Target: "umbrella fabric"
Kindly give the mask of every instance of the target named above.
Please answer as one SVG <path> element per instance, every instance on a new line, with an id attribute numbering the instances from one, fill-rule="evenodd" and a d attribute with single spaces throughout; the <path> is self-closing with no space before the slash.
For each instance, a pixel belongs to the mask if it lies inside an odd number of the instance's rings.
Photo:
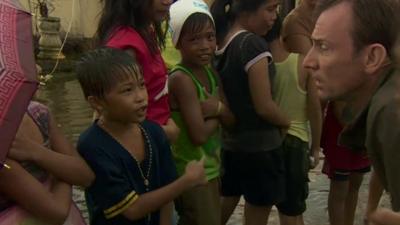
<path id="1" fill-rule="evenodd" d="M 17 0 L 0 0 L 0 169 L 3 163 L 14 138 L 20 123 L 30 101 L 37 88 L 38 84 L 36 76 L 36 70 L 33 52 L 33 46 L 32 27 L 31 14 L 23 10 Z"/>

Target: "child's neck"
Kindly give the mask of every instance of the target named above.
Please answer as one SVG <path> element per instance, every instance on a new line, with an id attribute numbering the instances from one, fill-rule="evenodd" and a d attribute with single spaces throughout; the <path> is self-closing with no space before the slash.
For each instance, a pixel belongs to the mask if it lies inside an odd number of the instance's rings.
<path id="1" fill-rule="evenodd" d="M 207 91 L 210 91 L 211 88 L 209 84 L 207 73 L 205 69 L 205 65 L 201 65 L 188 62 L 186 62 L 183 60 L 182 59 L 181 64 L 184 66 L 189 69 L 190 69 L 193 74 L 201 84 L 205 87 Z"/>
<path id="2" fill-rule="evenodd" d="M 138 124 L 136 123 L 123 123 L 115 121 L 111 121 L 103 118 L 100 118 L 98 121 L 98 125 L 108 132 L 112 134 L 114 136 L 123 137 L 127 134 L 133 134 L 130 132 L 139 130 Z"/>
<path id="3" fill-rule="evenodd" d="M 181 64 L 186 67 L 193 71 L 193 72 L 198 71 L 203 71 L 205 66 L 204 65 L 200 65 L 189 61 L 187 61 L 183 59 L 182 58 Z"/>

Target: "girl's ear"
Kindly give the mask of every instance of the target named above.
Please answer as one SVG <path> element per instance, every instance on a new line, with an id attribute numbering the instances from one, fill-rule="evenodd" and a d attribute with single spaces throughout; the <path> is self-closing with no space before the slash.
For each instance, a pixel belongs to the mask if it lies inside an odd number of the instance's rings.
<path id="1" fill-rule="evenodd" d="M 87 100 L 92 108 L 97 111 L 97 112 L 101 114 L 101 113 L 104 109 L 104 101 L 95 96 L 89 96 L 88 95 Z"/>

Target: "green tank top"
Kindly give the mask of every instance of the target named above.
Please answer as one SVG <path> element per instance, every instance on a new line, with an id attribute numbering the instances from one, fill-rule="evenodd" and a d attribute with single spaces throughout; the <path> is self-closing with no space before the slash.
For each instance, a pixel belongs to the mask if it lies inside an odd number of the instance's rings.
<path id="1" fill-rule="evenodd" d="M 201 146 L 197 146 L 193 145 L 189 137 L 187 127 L 183 120 L 181 113 L 178 111 L 172 111 L 172 117 L 174 121 L 180 129 L 180 133 L 178 139 L 172 146 L 172 150 L 178 173 L 180 175 L 184 174 L 187 163 L 193 160 L 199 160 L 203 157 L 205 157 L 205 172 L 208 180 L 211 180 L 219 176 L 220 170 L 220 150 L 221 146 L 220 129 L 217 129 L 208 139 L 206 143 Z M 173 72 L 180 70 L 191 78 L 196 87 L 199 100 L 203 101 L 208 98 L 204 92 L 204 87 L 194 75 L 190 69 L 186 68 L 179 64 L 174 67 Z M 217 82 L 213 73 L 208 67 L 204 67 L 207 73 L 209 83 L 210 83 L 211 92 L 210 94 L 214 96 L 217 95 Z"/>
<path id="2" fill-rule="evenodd" d="M 290 54 L 286 60 L 280 63 L 276 63 L 276 76 L 274 81 L 274 85 L 275 91 L 273 96 L 275 101 L 278 105 L 289 117 L 291 121 L 290 126 L 288 130 L 288 134 L 295 136 L 306 142 L 310 141 L 309 140 L 308 131 L 308 118 L 306 113 L 307 101 L 307 92 L 301 89 L 299 85 L 298 78 L 298 54 Z"/>

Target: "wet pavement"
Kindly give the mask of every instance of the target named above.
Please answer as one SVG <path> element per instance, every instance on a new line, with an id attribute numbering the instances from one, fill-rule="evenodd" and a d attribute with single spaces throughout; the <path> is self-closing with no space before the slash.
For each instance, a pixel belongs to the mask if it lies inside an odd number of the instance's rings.
<path id="1" fill-rule="evenodd" d="M 92 111 L 84 99 L 79 84 L 72 73 L 65 74 L 61 73 L 54 75 L 53 79 L 48 82 L 46 86 L 42 87 L 37 95 L 38 99 L 49 107 L 53 116 L 69 139 L 75 144 L 80 133 L 91 123 Z M 308 208 L 304 215 L 305 225 L 328 225 L 327 202 L 329 187 L 329 181 L 326 176 L 320 173 L 322 162 L 320 166 L 314 170 L 310 171 L 310 194 L 307 202 Z M 366 175 L 360 189 L 359 202 L 356 213 L 356 218 L 355 225 L 363 225 L 363 216 L 365 209 L 368 189 L 369 175 Z M 85 205 L 83 190 L 77 186 L 74 190 L 74 199 L 78 206 L 81 210 L 85 218 L 87 218 L 87 211 Z M 241 201 L 228 223 L 228 225 L 237 225 L 242 224 L 243 208 L 243 201 Z M 275 207 L 271 214 L 268 224 L 275 225 L 280 224 Z M 390 208 L 388 198 L 385 194 L 381 202 L 381 206 Z"/>

